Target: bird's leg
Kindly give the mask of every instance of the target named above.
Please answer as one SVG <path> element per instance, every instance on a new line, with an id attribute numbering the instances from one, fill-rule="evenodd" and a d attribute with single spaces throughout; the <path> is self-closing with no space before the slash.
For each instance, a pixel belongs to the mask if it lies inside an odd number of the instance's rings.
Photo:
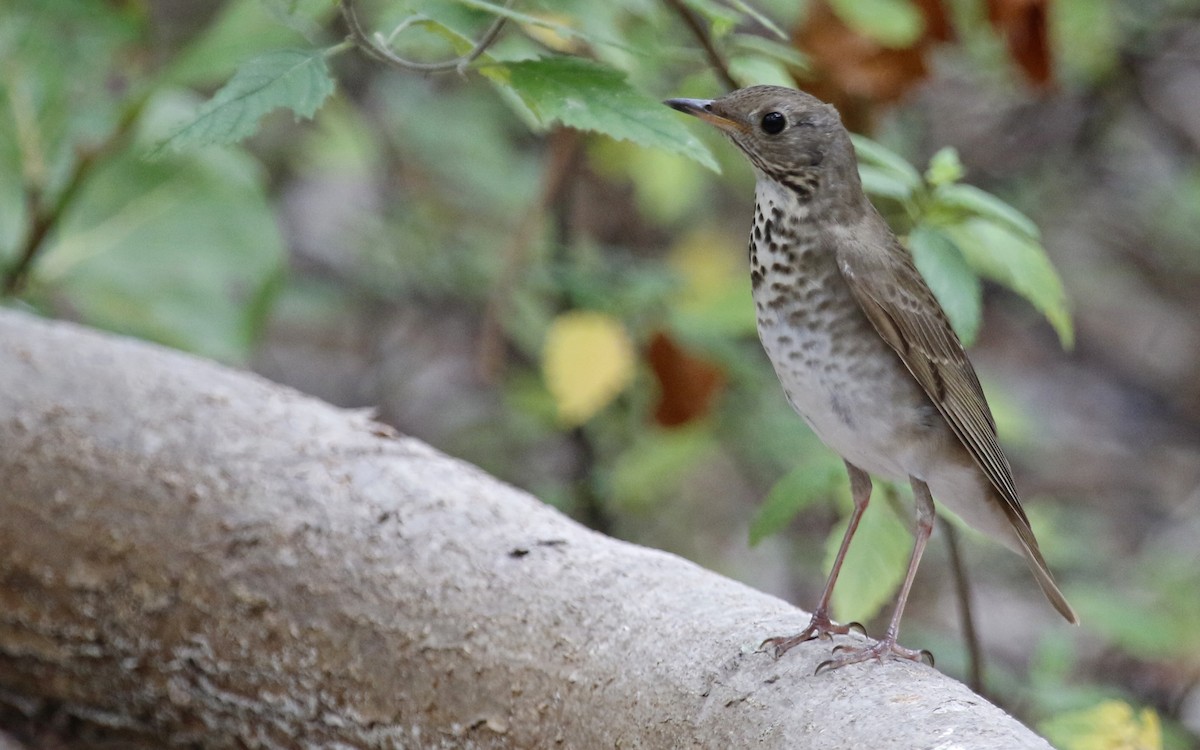
<path id="1" fill-rule="evenodd" d="M 919 661 L 927 657 L 932 666 L 933 658 L 929 651 L 907 649 L 896 643 L 901 619 L 920 560 L 933 528 L 935 517 L 933 501 L 926 483 L 910 476 L 917 513 L 916 540 L 905 579 L 898 598 L 894 613 L 883 639 L 867 647 L 838 646 L 833 650 L 844 654 L 817 665 L 817 672 L 869 660 L 873 658 L 881 661 L 885 658 L 900 658 Z"/>
<path id="2" fill-rule="evenodd" d="M 830 573 L 820 598 L 807 627 L 796 635 L 768 638 L 759 648 L 772 647 L 777 659 L 797 644 L 816 638 L 827 638 L 834 634 L 846 634 L 852 629 L 862 630 L 862 626 L 857 623 L 839 625 L 832 622 L 829 616 L 829 607 L 832 593 L 851 540 L 869 502 L 872 487 L 870 475 L 846 461 L 854 507 Z"/>

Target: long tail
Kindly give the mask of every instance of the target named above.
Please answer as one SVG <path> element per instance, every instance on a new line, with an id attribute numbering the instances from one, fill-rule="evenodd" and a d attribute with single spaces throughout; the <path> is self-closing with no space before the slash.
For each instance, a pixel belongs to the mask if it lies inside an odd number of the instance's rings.
<path id="1" fill-rule="evenodd" d="M 1078 617 L 1055 582 L 1041 553 L 1037 543 L 1031 531 L 1027 534 L 1018 534 L 1025 557 L 1033 574 L 1043 593 L 1059 613 L 1068 621 L 1073 624 L 1079 624 Z"/>

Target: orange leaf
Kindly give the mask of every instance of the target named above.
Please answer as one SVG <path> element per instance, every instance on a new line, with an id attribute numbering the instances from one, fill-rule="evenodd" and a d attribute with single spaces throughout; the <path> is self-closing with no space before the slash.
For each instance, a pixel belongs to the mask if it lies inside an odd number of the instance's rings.
<path id="1" fill-rule="evenodd" d="M 931 45 L 952 38 L 949 18 L 940 0 L 913 0 L 924 19 L 924 31 L 912 46 L 901 48 L 887 47 L 849 25 L 823 0 L 814 0 L 803 23 L 793 32 L 793 42 L 812 60 L 812 77 L 804 83 L 805 90 L 835 105 L 850 129 L 860 131 L 869 129 L 874 108 L 897 100 L 928 75 L 925 56 Z"/>
<path id="2" fill-rule="evenodd" d="M 1051 81 L 1052 71 L 1048 21 L 1048 0 L 987 0 L 989 20 L 1003 38 L 1013 59 L 1024 72 L 1031 82 L 1040 85 L 1046 85 Z"/>
<path id="3" fill-rule="evenodd" d="M 725 375 L 719 367 L 707 360 L 689 353 L 682 348 L 666 333 L 658 332 L 652 337 L 647 354 L 647 358 L 660 387 L 660 395 L 654 416 L 655 422 L 666 427 L 680 426 L 706 415 L 711 409 L 717 395 L 725 384 Z"/>

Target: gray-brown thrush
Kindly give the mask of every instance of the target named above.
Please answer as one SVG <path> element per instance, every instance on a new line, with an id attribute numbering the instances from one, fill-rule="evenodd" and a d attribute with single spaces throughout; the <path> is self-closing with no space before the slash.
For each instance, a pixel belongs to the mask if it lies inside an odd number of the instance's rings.
<path id="1" fill-rule="evenodd" d="M 749 246 L 750 272 L 760 338 L 791 404 L 824 443 L 845 460 L 855 505 L 829 578 L 808 627 L 796 635 L 769 639 L 777 656 L 805 640 L 849 632 L 829 619 L 829 602 L 844 556 L 871 494 L 871 475 L 911 482 L 916 508 L 916 542 L 885 638 L 864 648 L 838 648 L 844 654 L 821 665 L 832 668 L 873 658 L 896 657 L 919 659 L 922 653 L 896 645 L 899 624 L 920 559 L 934 524 L 934 496 L 970 525 L 1024 556 L 1045 596 L 1070 623 L 1078 619 L 1053 580 L 1023 510 L 980 383 L 949 321 L 908 254 L 862 190 L 853 146 L 835 108 L 805 93 L 782 87 L 754 85 L 714 100 L 672 99 L 664 103 L 716 126 L 751 160 L 757 179 L 754 217 Z"/>

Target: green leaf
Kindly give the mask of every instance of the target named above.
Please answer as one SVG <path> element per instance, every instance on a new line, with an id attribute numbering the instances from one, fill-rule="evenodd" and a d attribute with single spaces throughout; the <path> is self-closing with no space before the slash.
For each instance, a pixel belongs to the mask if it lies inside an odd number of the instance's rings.
<path id="1" fill-rule="evenodd" d="M 859 162 L 859 175 L 864 189 L 868 194 L 896 200 L 905 203 L 912 200 L 914 190 L 912 185 L 892 172 L 873 165 Z"/>
<path id="2" fill-rule="evenodd" d="M 972 185 L 958 183 L 939 185 L 933 195 L 935 204 L 974 216 L 990 220 L 1005 226 L 1016 233 L 1035 241 L 1039 240 L 1040 232 L 1036 224 L 1022 213 L 997 197 Z"/>
<path id="3" fill-rule="evenodd" d="M 623 73 L 603 65 L 579 58 L 549 57 L 506 64 L 509 75 L 509 83 L 544 125 L 557 120 L 570 127 L 597 132 L 617 139 L 626 140 L 651 148 L 658 148 L 685 155 L 716 171 L 718 166 L 708 149 L 691 133 L 671 110 L 629 86 Z"/>
<path id="4" fill-rule="evenodd" d="M 913 544 L 913 536 L 889 505 L 880 497 L 869 505 L 863 516 L 847 554 L 832 599 L 832 606 L 836 620 L 865 622 L 875 616 L 894 595 L 903 579 Z M 826 543 L 825 571 L 831 569 L 849 518 L 842 520 L 831 532 Z"/>
<path id="5" fill-rule="evenodd" d="M 831 5 L 838 16 L 850 26 L 888 47 L 903 48 L 911 46 L 920 39 L 925 27 L 924 19 L 919 10 L 910 0 L 831 0 Z"/>
<path id="6" fill-rule="evenodd" d="M 668 493 L 673 493 L 680 482 L 701 459 L 710 456 L 717 445 L 711 431 L 702 425 L 671 430 L 657 430 L 643 431 L 629 448 L 615 460 L 610 477 L 612 500 L 620 508 L 633 511 L 645 511 L 652 507 Z"/>
<path id="7" fill-rule="evenodd" d="M 850 134 L 859 162 L 861 172 L 864 165 L 873 166 L 908 187 L 910 192 L 923 188 L 923 181 L 921 175 L 907 160 L 873 140 L 857 134 Z"/>
<path id="8" fill-rule="evenodd" d="M 971 270 L 959 249 L 950 238 L 940 231 L 926 225 L 918 225 L 908 236 L 908 246 L 916 265 L 946 313 L 953 327 L 965 345 L 969 346 L 976 338 L 981 321 L 982 309 L 982 291 L 979 279 Z"/>
<path id="9" fill-rule="evenodd" d="M 1073 345 L 1074 332 L 1067 299 L 1060 278 L 1039 243 L 1022 234 L 1014 233 L 1010 227 L 985 218 L 974 218 L 942 229 L 962 252 L 969 265 L 979 274 L 992 279 L 1012 289 L 1029 301 L 1054 327 L 1065 349 Z"/>
<path id="10" fill-rule="evenodd" d="M 1121 36 L 1120 12 L 1114 4 L 1092 0 L 1058 0 L 1048 5 L 1051 47 L 1056 53 L 1056 80 L 1080 86 L 1091 85 L 1104 80 L 1120 62 Z"/>
<path id="11" fill-rule="evenodd" d="M 829 470 L 831 466 L 806 463 L 795 467 L 775 483 L 751 521 L 749 533 L 751 546 L 755 546 L 765 538 L 781 531 L 802 510 L 820 498 L 827 497 L 835 490 L 837 474 Z"/>
<path id="12" fill-rule="evenodd" d="M 716 29 L 727 29 L 734 28 L 743 20 L 738 12 L 715 0 L 684 0 L 685 4 L 694 12 L 700 16 Z"/>
<path id="13" fill-rule="evenodd" d="M 731 74 L 737 82 L 743 86 L 758 85 L 772 85 L 788 87 L 794 86 L 794 80 L 785 66 L 775 59 L 758 55 L 741 55 L 730 58 L 729 63 L 729 69 Z"/>
<path id="14" fill-rule="evenodd" d="M 809 60 L 803 53 L 786 41 L 782 42 L 757 35 L 740 33 L 732 35 L 729 41 L 730 46 L 742 51 L 755 52 L 778 61 L 788 66 L 799 68 L 805 68 L 809 66 Z M 794 86 L 793 80 L 788 86 Z"/>
<path id="15" fill-rule="evenodd" d="M 770 18 L 744 0 L 727 0 L 731 5 L 739 11 L 754 20 L 779 39 L 786 41 L 789 39 L 789 35 L 782 29 Z"/>
<path id="16" fill-rule="evenodd" d="M 230 77 L 252 51 L 290 48 L 304 44 L 306 40 L 296 27 L 296 23 L 282 22 L 279 16 L 283 5 L 293 4 L 293 17 L 305 16 L 319 26 L 326 17 L 336 12 L 336 6 L 328 0 L 299 0 L 291 4 L 288 0 L 227 0 L 200 31 L 189 38 L 188 44 L 167 62 L 161 76 L 161 81 L 183 86 L 211 86 Z"/>
<path id="17" fill-rule="evenodd" d="M 194 119 L 181 127 L 154 151 L 157 156 L 165 149 L 179 150 L 217 144 L 235 143 L 253 134 L 261 117 L 280 106 L 292 109 L 298 117 L 310 118 L 335 88 L 322 50 L 277 50 L 260 55 L 242 64 L 229 82 L 202 106 Z"/>
<path id="18" fill-rule="evenodd" d="M 67 304 L 75 315 L 96 326 L 141 337 L 226 361 L 245 362 L 260 327 L 265 303 L 276 289 L 283 268 L 284 244 L 256 164 L 237 149 L 191 157 L 145 161 L 137 145 L 98 168 L 81 193 L 36 269 L 31 294 L 37 304 Z"/>
<path id="19" fill-rule="evenodd" d="M 926 182 L 935 187 L 952 184 L 960 180 L 964 175 L 965 171 L 956 149 L 950 146 L 946 146 L 937 151 L 931 158 L 925 176 Z"/>
<path id="20" fill-rule="evenodd" d="M 550 30 L 565 37 L 576 38 L 590 43 L 605 45 L 633 53 L 642 52 L 621 42 L 611 39 L 603 38 L 545 16 L 530 15 L 487 0 L 457 0 L 460 5 L 480 10 L 519 23 Z"/>

